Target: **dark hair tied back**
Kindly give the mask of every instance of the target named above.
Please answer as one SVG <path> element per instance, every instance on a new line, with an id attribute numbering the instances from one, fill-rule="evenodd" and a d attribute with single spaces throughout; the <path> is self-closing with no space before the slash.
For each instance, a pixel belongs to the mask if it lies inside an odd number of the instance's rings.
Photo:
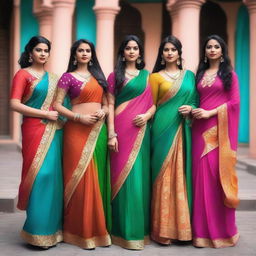
<path id="1" fill-rule="evenodd" d="M 21 68 L 25 68 L 30 66 L 33 64 L 29 62 L 30 54 L 37 45 L 41 43 L 46 44 L 48 47 L 49 53 L 51 49 L 51 44 L 49 40 L 42 36 L 33 36 L 26 45 L 25 48 L 24 52 L 22 52 L 21 56 L 18 62 L 19 63 Z"/>
<path id="2" fill-rule="evenodd" d="M 140 61 L 141 59 L 140 63 L 137 63 L 136 61 L 136 68 L 139 70 L 143 69 L 145 67 L 144 54 L 144 49 L 142 43 L 139 38 L 135 35 L 126 35 L 119 48 L 117 55 L 117 61 L 115 67 L 114 74 L 115 72 L 115 94 L 118 94 L 121 90 L 124 84 L 125 80 L 125 74 L 126 62 L 123 60 L 124 56 L 124 51 L 127 45 L 130 41 L 135 41 L 138 45 L 139 49 Z"/>
<path id="3" fill-rule="evenodd" d="M 72 72 L 76 70 L 77 69 L 77 65 L 74 64 L 77 48 L 83 43 L 87 44 L 90 46 L 91 52 L 92 53 L 90 63 L 91 61 L 91 65 L 88 65 L 88 69 L 89 71 L 92 75 L 98 82 L 103 88 L 105 91 L 107 87 L 107 82 L 104 74 L 101 68 L 97 58 L 95 48 L 93 43 L 85 39 L 80 39 L 76 41 L 75 41 L 71 47 L 70 54 L 70 56 L 67 71 L 65 72 Z"/>
<path id="4" fill-rule="evenodd" d="M 227 46 L 225 42 L 220 36 L 216 35 L 210 35 L 206 39 L 202 49 L 201 57 L 196 75 L 196 83 L 198 84 L 199 82 L 202 78 L 205 72 L 209 67 L 209 61 L 205 61 L 205 51 L 208 41 L 212 40 L 212 39 L 217 41 L 219 43 L 222 50 L 222 56 L 223 60 L 224 61 L 220 62 L 219 68 L 217 73 L 221 80 L 222 80 L 224 87 L 225 90 L 229 90 L 231 86 L 232 82 L 232 72 L 233 68 L 232 68 L 230 59 L 228 55 L 228 50 Z"/>
<path id="5" fill-rule="evenodd" d="M 174 36 L 170 35 L 165 38 L 164 38 L 159 47 L 158 54 L 153 70 L 153 73 L 158 72 L 161 70 L 165 69 L 166 65 L 161 63 L 162 61 L 162 57 L 164 48 L 166 44 L 166 43 L 170 43 L 174 45 L 178 52 L 180 64 L 178 65 L 177 65 L 180 70 L 182 70 L 182 45 L 179 39 Z"/>

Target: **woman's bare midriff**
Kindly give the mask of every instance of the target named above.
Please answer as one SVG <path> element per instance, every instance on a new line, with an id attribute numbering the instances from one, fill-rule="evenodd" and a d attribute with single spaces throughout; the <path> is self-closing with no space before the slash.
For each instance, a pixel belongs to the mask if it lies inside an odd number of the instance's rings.
<path id="1" fill-rule="evenodd" d="M 92 114 L 96 112 L 97 110 L 101 109 L 101 103 L 91 102 L 89 103 L 85 103 L 77 104 L 72 106 L 72 110 L 74 113 L 85 114 Z"/>

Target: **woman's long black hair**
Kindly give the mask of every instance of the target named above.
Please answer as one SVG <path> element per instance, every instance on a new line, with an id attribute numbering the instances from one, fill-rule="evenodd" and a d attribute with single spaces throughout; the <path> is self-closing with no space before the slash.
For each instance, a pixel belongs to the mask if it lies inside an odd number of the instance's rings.
<path id="1" fill-rule="evenodd" d="M 178 52 L 179 57 L 180 65 L 177 65 L 180 70 L 182 70 L 182 56 L 181 58 L 182 52 L 182 45 L 179 39 L 174 36 L 170 35 L 165 38 L 164 38 L 159 47 L 158 54 L 153 70 L 153 73 L 158 72 L 166 67 L 166 62 L 165 64 L 161 64 L 163 52 L 164 48 L 166 43 L 170 43 L 174 45 Z"/>
<path id="2" fill-rule="evenodd" d="M 225 90 L 229 90 L 231 86 L 232 80 L 232 68 L 230 59 L 228 55 L 228 50 L 227 46 L 225 42 L 220 36 L 216 35 L 212 35 L 208 36 L 204 44 L 202 49 L 202 53 L 198 68 L 196 75 L 196 84 L 200 81 L 203 76 L 205 72 L 205 70 L 209 68 L 209 61 L 205 62 L 205 51 L 208 41 L 212 39 L 217 41 L 220 45 L 222 52 L 223 62 L 220 62 L 219 68 L 217 74 L 223 82 Z"/>
<path id="3" fill-rule="evenodd" d="M 114 70 L 115 76 L 115 94 L 118 94 L 120 91 L 124 83 L 125 79 L 125 74 L 126 62 L 123 60 L 124 56 L 124 52 L 125 48 L 130 41 L 135 41 L 138 45 L 139 49 L 139 53 L 141 62 L 138 64 L 136 61 L 136 68 L 140 70 L 144 68 L 145 67 L 144 54 L 144 49 L 140 40 L 137 36 L 133 35 L 126 35 L 119 48 L 117 56 L 117 60 L 116 65 Z"/>
<path id="4" fill-rule="evenodd" d="M 33 36 L 26 45 L 25 48 L 24 52 L 22 52 L 21 56 L 18 62 L 21 68 L 25 68 L 30 66 L 33 64 L 29 62 L 30 55 L 35 47 L 39 44 L 42 43 L 46 44 L 48 47 L 49 53 L 51 49 L 51 44 L 49 40 L 42 36 Z"/>
<path id="5" fill-rule="evenodd" d="M 90 46 L 91 52 L 92 53 L 90 62 L 93 64 L 91 65 L 88 64 L 88 70 L 92 75 L 98 82 L 103 88 L 105 91 L 107 87 L 107 82 L 104 74 L 101 68 L 97 58 L 95 48 L 93 43 L 85 39 L 80 39 L 76 41 L 75 41 L 72 46 L 70 52 L 70 56 L 67 71 L 65 72 L 72 72 L 76 70 L 77 69 L 77 65 L 74 65 L 75 55 L 76 57 L 76 52 L 79 46 L 83 43 L 87 44 Z"/>

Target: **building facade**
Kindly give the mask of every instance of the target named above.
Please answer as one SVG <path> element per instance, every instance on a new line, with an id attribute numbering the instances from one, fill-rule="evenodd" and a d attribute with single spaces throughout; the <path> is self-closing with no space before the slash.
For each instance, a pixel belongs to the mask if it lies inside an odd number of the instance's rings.
<path id="1" fill-rule="evenodd" d="M 93 42 L 96 46 L 98 57 L 105 74 L 108 75 L 113 69 L 117 48 L 125 34 L 136 34 L 142 39 L 145 49 L 146 68 L 152 70 L 160 42 L 165 36 L 172 34 L 178 37 L 183 45 L 183 56 L 186 68 L 195 71 L 199 60 L 201 46 L 205 38 L 211 34 L 218 34 L 227 42 L 232 63 L 240 79 L 241 111 L 239 134 L 239 143 L 248 144 L 251 157 L 256 157 L 256 102 L 255 98 L 256 94 L 256 0 L 124 0 L 11 0 L 7 1 L 0 1 L 0 132 L 0 144 L 10 143 L 19 144 L 20 140 L 20 115 L 11 111 L 9 107 L 9 96 L 12 77 L 19 68 L 17 61 L 28 40 L 34 35 L 42 35 L 48 38 L 52 43 L 52 48 L 50 60 L 47 64 L 47 69 L 60 75 L 66 71 L 71 43 L 76 39 L 85 38 Z"/>

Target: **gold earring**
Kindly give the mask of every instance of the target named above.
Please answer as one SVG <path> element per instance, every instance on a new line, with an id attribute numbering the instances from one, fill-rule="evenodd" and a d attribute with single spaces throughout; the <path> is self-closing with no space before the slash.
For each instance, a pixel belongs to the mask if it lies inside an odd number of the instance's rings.
<path id="1" fill-rule="evenodd" d="M 206 56 L 204 58 L 204 63 L 207 63 L 208 60 Z"/>
<path id="2" fill-rule="evenodd" d="M 161 65 L 165 65 L 165 59 L 164 61 L 163 56 L 161 60 Z"/>
<path id="3" fill-rule="evenodd" d="M 91 65 L 92 67 L 93 63 L 90 59 L 89 64 L 90 67 Z"/>
<path id="4" fill-rule="evenodd" d="M 136 60 L 137 65 L 138 64 L 141 64 L 142 61 L 140 57 Z"/>
<path id="5" fill-rule="evenodd" d="M 177 62 L 178 67 L 181 63 L 179 59 L 178 58 Z"/>
<path id="6" fill-rule="evenodd" d="M 222 64 L 224 61 L 224 60 L 223 56 L 221 56 L 220 61 Z"/>
<path id="7" fill-rule="evenodd" d="M 125 57 L 123 55 L 122 60 L 124 63 L 125 61 Z"/>
<path id="8" fill-rule="evenodd" d="M 76 67 L 77 63 L 77 61 L 76 58 L 73 62 L 73 66 L 74 64 Z"/>
<path id="9" fill-rule="evenodd" d="M 31 56 L 29 56 L 28 62 L 31 63 L 33 62 L 33 60 Z"/>

